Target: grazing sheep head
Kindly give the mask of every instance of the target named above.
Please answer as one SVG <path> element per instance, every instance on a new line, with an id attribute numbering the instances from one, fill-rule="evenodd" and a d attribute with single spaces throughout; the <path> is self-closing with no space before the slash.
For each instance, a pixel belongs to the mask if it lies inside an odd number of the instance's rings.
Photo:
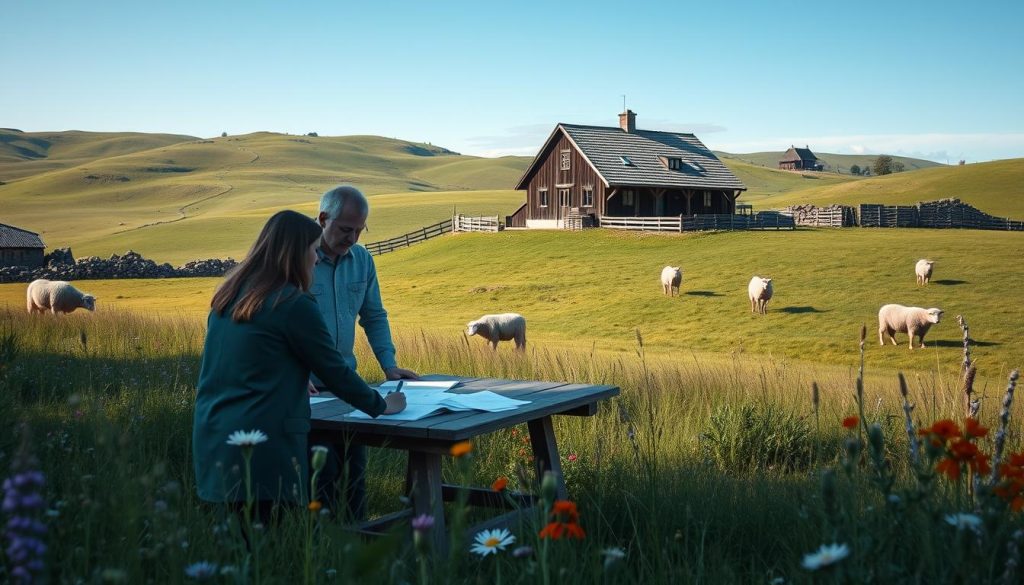
<path id="1" fill-rule="evenodd" d="M 89 294 L 85 294 L 82 298 L 82 307 L 90 311 L 95 311 L 95 297 Z"/>
<path id="2" fill-rule="evenodd" d="M 762 287 L 765 291 L 768 288 L 772 281 L 772 279 L 770 278 L 763 278 L 762 281 Z"/>
<path id="3" fill-rule="evenodd" d="M 943 310 L 936 308 L 931 308 L 927 310 L 928 317 L 928 321 L 932 323 L 936 324 L 940 322 L 941 316 L 944 312 Z"/>
<path id="4" fill-rule="evenodd" d="M 476 334 L 479 328 L 480 323 L 476 321 L 472 321 L 467 324 L 466 336 L 472 336 Z"/>

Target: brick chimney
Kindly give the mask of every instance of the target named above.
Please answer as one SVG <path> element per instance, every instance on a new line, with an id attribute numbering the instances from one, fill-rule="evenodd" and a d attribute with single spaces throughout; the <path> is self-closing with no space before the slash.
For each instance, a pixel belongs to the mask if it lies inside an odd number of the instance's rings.
<path id="1" fill-rule="evenodd" d="M 635 113 L 628 109 L 624 112 L 619 114 L 619 124 L 621 129 L 628 133 L 632 133 L 636 131 L 636 125 L 635 121 L 636 117 Z"/>

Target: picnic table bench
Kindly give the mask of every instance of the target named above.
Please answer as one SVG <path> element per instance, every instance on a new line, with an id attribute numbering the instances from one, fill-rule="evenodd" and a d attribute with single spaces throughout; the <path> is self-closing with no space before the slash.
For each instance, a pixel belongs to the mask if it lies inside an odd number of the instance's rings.
<path id="1" fill-rule="evenodd" d="M 455 444 L 523 423 L 527 423 L 538 484 L 545 472 L 552 471 L 557 478 L 557 498 L 568 498 L 552 423 L 552 415 L 591 416 L 596 414 L 599 401 L 619 395 L 617 386 L 465 377 L 432 374 L 421 377 L 425 380 L 456 380 L 461 382 L 448 392 L 459 394 L 488 390 L 500 395 L 530 402 L 515 409 L 501 412 L 454 412 L 411 421 L 356 418 L 349 415 L 353 408 L 339 399 L 312 404 L 312 427 L 315 431 L 336 435 L 339 441 L 408 451 L 405 491 L 411 501 L 411 507 L 360 524 L 361 531 L 377 535 L 393 523 L 424 514 L 434 516 L 432 535 L 434 551 L 445 551 L 448 542 L 443 510 L 443 502 L 456 500 L 461 491 L 471 506 L 506 507 L 508 502 L 491 489 L 444 484 L 441 475 L 442 459 Z M 515 516 L 536 504 L 536 496 L 514 493 L 513 498 L 519 508 L 473 526 L 474 531 L 507 525 Z"/>

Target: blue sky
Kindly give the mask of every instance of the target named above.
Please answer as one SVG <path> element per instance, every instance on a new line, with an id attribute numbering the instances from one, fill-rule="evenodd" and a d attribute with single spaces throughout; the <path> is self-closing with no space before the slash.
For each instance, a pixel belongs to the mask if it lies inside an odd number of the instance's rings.
<path id="1" fill-rule="evenodd" d="M 32 131 L 71 129 L 184 133 L 204 137 L 264 130 L 325 135 L 371 134 L 430 142 L 472 155 L 533 154 L 557 122 L 616 125 L 624 94 L 640 128 L 692 131 L 713 148 L 737 152 L 780 150 L 797 143 L 822 152 L 906 154 L 946 162 L 1024 157 L 1024 3 L 1020 2 L 727 2 L 395 2 L 384 0 L 368 2 L 41 2 L 0 0 L 0 126 Z"/>

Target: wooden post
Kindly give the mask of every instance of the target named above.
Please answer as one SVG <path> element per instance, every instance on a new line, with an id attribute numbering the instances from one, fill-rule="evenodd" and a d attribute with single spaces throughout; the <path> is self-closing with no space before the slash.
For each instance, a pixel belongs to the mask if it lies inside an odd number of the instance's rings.
<path id="1" fill-rule="evenodd" d="M 545 472 L 550 471 L 555 474 L 557 482 L 556 498 L 564 500 L 569 498 L 561 468 L 556 441 L 550 415 L 545 417 L 527 422 L 535 460 L 535 467 L 537 475 L 538 483 L 542 480 Z"/>
<path id="2" fill-rule="evenodd" d="M 692 208 L 691 206 L 692 192 L 688 190 L 683 193 L 686 199 L 686 215 L 688 216 L 692 215 Z"/>
<path id="3" fill-rule="evenodd" d="M 426 514 L 434 517 L 434 526 L 428 534 L 432 541 L 432 548 L 435 553 L 441 556 L 447 555 L 447 533 L 445 525 L 442 488 L 441 465 L 441 455 L 410 450 L 407 473 L 407 484 L 411 484 L 409 495 L 412 501 L 415 516 Z"/>

